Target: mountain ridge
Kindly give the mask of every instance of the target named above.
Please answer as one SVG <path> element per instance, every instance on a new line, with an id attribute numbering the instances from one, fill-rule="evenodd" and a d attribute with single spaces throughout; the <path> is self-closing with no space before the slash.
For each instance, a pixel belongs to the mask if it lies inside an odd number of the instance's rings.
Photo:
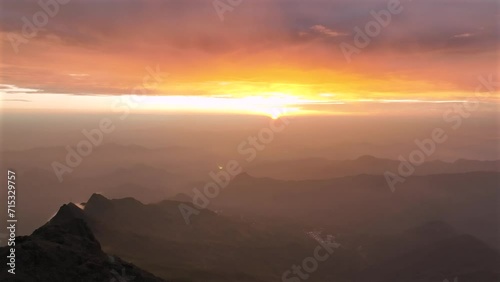
<path id="1" fill-rule="evenodd" d="M 44 225 L 34 231 L 31 235 L 16 237 L 16 275 L 7 272 L 7 265 L 1 264 L 0 269 L 0 280 L 8 282 L 65 282 L 69 281 L 76 282 L 102 282 L 123 281 L 123 276 L 134 277 L 134 281 L 151 282 L 161 282 L 165 281 L 117 257 L 111 256 L 103 252 L 100 244 L 86 222 L 84 213 L 73 202 L 62 206 L 53 218 Z M 6 257 L 10 247 L 1 247 L 0 252 L 1 257 Z"/>

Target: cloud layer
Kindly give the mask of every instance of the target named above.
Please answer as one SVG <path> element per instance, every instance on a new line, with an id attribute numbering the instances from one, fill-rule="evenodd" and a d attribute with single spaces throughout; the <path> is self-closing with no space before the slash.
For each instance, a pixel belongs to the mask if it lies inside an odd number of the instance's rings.
<path id="1" fill-rule="evenodd" d="M 37 0 L 2 0 L 0 15 L 2 54 L 0 69 L 2 83 L 57 93 L 92 94 L 126 94 L 146 76 L 145 67 L 159 65 L 163 72 L 169 73 L 169 80 L 151 91 L 166 95 L 185 95 L 250 94 L 256 91 L 284 91 L 285 87 L 273 88 L 276 83 L 299 85 L 291 92 L 303 92 L 307 95 L 329 92 L 354 96 L 376 98 L 381 95 L 387 98 L 415 97 L 428 98 L 437 93 L 448 93 L 439 98 L 455 98 L 475 89 L 477 75 L 495 73 L 499 64 L 498 53 L 499 34 L 498 23 L 498 2 L 489 0 L 465 1 L 438 0 L 402 1 L 403 13 L 392 15 L 390 24 L 379 33 L 361 53 L 353 55 L 351 64 L 347 62 L 339 47 L 342 42 L 353 44 L 356 26 L 362 29 L 373 19 L 372 13 L 386 9 L 389 1 L 381 0 L 330 1 L 322 0 L 245 0 L 225 12 L 221 21 L 212 1 L 202 0 L 181 1 L 139 0 L 71 0 L 61 6 L 34 37 L 19 45 L 17 54 L 12 50 L 11 41 L 13 35 L 23 36 L 23 17 L 33 22 L 33 15 L 42 10 Z"/>

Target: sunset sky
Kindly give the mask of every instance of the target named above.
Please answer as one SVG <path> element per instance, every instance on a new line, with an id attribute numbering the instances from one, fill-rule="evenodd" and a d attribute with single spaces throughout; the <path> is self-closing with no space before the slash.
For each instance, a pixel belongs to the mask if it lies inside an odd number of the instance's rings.
<path id="1" fill-rule="evenodd" d="M 349 63 L 339 47 L 343 43 L 354 45 L 355 27 L 361 28 L 374 19 L 371 13 L 387 9 L 389 0 L 307 0 L 245 0 L 224 12 L 221 19 L 212 0 L 177 1 L 135 0 L 64 0 L 59 9 L 35 35 L 17 46 L 15 53 L 11 38 L 23 37 L 23 16 L 33 23 L 33 15 L 42 10 L 36 1 L 6 0 L 1 3 L 0 20 L 1 28 L 0 91 L 5 109 L 50 107 L 68 101 L 92 110 L 107 102 L 98 98 L 138 93 L 144 79 L 154 72 L 161 73 L 161 81 L 149 80 L 147 94 L 161 96 L 147 102 L 195 110 L 206 108 L 224 111 L 253 111 L 262 106 L 285 106 L 291 111 L 303 108 L 314 110 L 317 105 L 334 105 L 354 103 L 436 103 L 464 101 L 478 88 L 478 77 L 498 73 L 499 47 L 498 1 L 492 0 L 427 0 L 401 1 L 401 13 L 392 15 L 390 23 L 358 53 L 352 55 Z M 496 104 L 499 96 L 496 89 L 486 102 Z M 75 95 L 86 95 L 90 98 L 71 98 Z M 231 1 L 221 0 L 226 6 Z M 169 106 L 159 107 L 168 111 Z"/>

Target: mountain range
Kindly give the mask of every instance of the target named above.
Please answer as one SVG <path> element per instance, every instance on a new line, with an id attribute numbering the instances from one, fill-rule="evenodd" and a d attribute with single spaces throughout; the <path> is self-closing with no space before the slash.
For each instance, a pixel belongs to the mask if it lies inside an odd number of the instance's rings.
<path id="1" fill-rule="evenodd" d="M 500 197 L 500 172 L 470 172 L 469 173 L 416 176 L 410 177 L 393 192 L 389 188 L 383 175 L 360 175 L 321 180 L 289 181 L 254 177 L 245 173 L 238 175 L 219 195 L 211 201 L 209 207 L 222 213 L 237 216 L 271 217 L 308 226 L 319 226 L 339 232 L 347 232 L 384 234 L 403 231 L 430 221 L 445 221 L 465 233 L 474 235 L 500 250 L 500 239 L 498 204 Z"/>
<path id="2" fill-rule="evenodd" d="M 339 245 L 327 260 L 320 262 L 317 269 L 309 274 L 308 281 L 367 281 L 394 281 L 423 282 L 442 281 L 450 277 L 460 277 L 460 281 L 471 281 L 493 282 L 500 280 L 500 253 L 472 235 L 462 233 L 443 221 L 431 221 L 402 231 L 385 234 L 363 233 L 329 233 L 325 228 L 305 229 L 299 226 L 262 220 L 258 221 L 249 218 L 221 215 L 210 210 L 201 210 L 190 224 L 186 224 L 179 211 L 181 202 L 166 200 L 153 204 L 144 204 L 132 198 L 115 199 L 111 200 L 99 194 L 93 194 L 88 201 L 80 206 L 71 203 L 63 205 L 51 220 L 30 235 L 17 237 L 18 273 L 14 279 L 6 274 L 5 264 L 0 267 L 2 281 L 39 281 L 43 282 L 76 281 L 273 281 L 282 281 L 283 274 L 295 265 L 299 265 L 321 245 L 322 239 L 332 236 Z M 8 251 L 6 247 L 0 249 L 0 254 L 5 257 Z"/>

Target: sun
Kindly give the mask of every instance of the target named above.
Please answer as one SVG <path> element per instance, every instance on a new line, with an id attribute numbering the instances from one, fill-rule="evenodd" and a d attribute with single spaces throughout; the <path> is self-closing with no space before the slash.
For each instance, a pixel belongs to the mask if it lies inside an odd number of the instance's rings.
<path id="1" fill-rule="evenodd" d="M 299 114 L 301 110 L 297 107 L 283 106 L 279 106 L 281 107 L 274 107 L 264 113 L 267 116 L 274 120 L 276 120 L 283 116 L 288 115 L 295 114 Z"/>
<path id="2" fill-rule="evenodd" d="M 273 120 L 279 119 L 281 116 L 281 114 L 279 113 L 274 113 L 276 114 L 272 114 L 271 117 Z"/>
<path id="3" fill-rule="evenodd" d="M 251 107 L 255 113 L 259 114 L 263 114 L 275 120 L 285 115 L 300 112 L 300 108 L 296 106 L 302 103 L 301 99 L 297 96 L 286 94 L 282 92 L 268 92 L 266 93 L 261 93 L 260 95 L 243 97 L 242 102 Z"/>

